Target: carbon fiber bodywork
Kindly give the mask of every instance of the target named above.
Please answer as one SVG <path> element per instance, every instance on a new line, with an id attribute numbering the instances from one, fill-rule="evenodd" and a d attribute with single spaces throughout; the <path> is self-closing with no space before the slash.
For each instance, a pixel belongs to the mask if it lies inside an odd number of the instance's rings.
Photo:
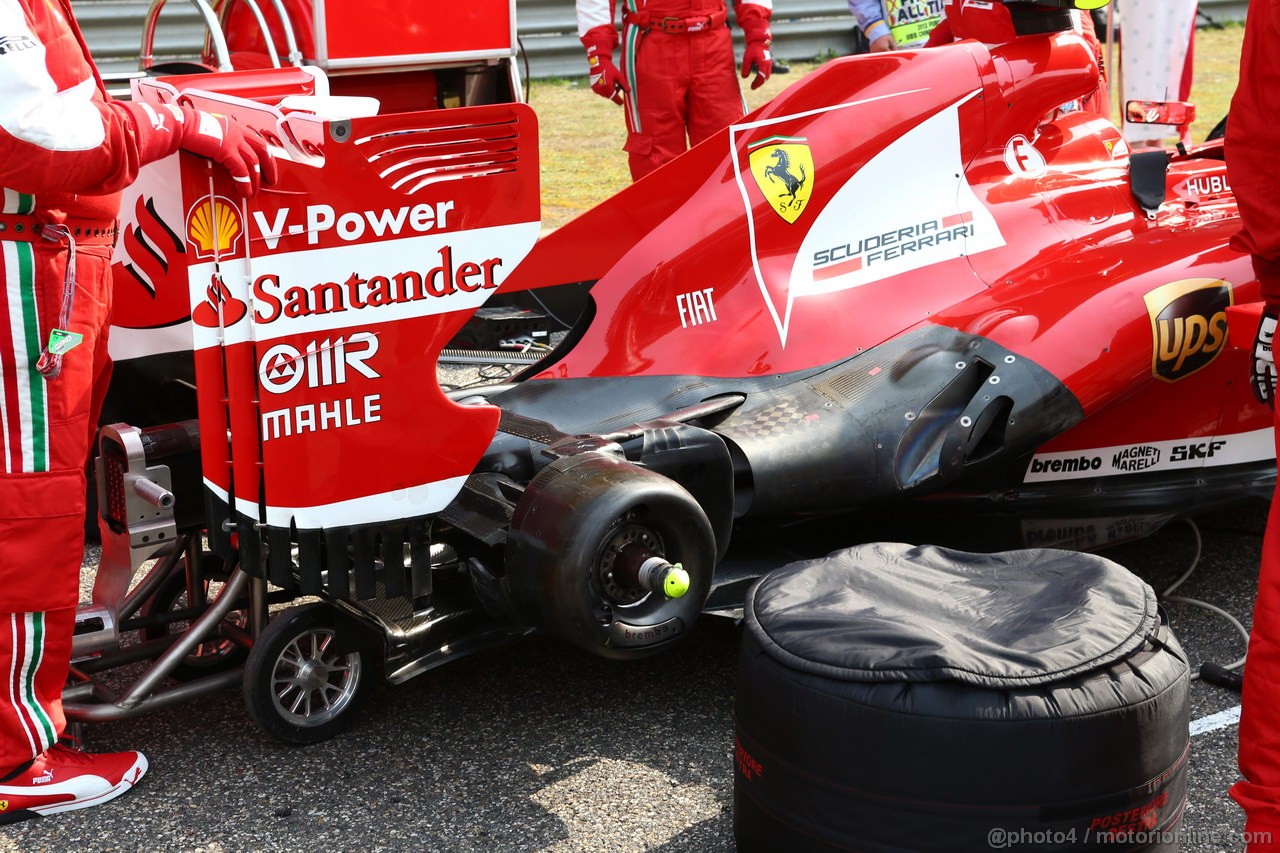
<path id="1" fill-rule="evenodd" d="M 630 459 L 646 464 L 641 425 L 682 420 L 681 411 L 718 397 L 741 395 L 740 405 L 694 422 L 725 441 L 732 458 L 736 517 L 847 509 L 943 488 L 986 472 L 1015 470 L 1035 447 L 1078 422 L 1083 414 L 1072 393 L 1043 369 L 986 339 L 940 326 L 927 326 L 820 371 L 744 380 L 681 376 L 529 381 L 492 398 L 506 412 L 548 423 L 565 435 L 635 434 L 620 442 Z M 479 469 L 524 474 L 542 464 L 535 440 L 501 435 Z M 670 475 L 697 496 L 701 477 L 722 475 L 716 467 L 695 468 Z"/>

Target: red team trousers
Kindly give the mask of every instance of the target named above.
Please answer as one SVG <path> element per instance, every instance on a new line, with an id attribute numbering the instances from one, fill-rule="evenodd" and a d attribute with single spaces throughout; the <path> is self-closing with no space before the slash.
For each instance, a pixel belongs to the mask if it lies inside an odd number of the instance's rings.
<path id="1" fill-rule="evenodd" d="M 60 697 L 66 679 L 82 558 L 86 487 L 85 464 L 109 373 L 105 325 L 110 307 L 110 247 L 103 238 L 93 245 L 83 238 L 75 250 L 76 285 L 69 331 L 84 335 L 83 342 L 65 354 L 57 378 L 46 379 L 35 367 L 51 330 L 58 325 L 64 299 L 64 278 L 70 254 L 67 240 L 51 241 L 38 237 L 33 240 L 0 240 L 0 271 L 4 284 L 0 306 L 0 507 L 0 580 L 5 608 L 0 613 L 0 670 L 7 681 L 0 693 L 0 774 L 25 762 L 52 746 L 64 728 Z"/>
<path id="2" fill-rule="evenodd" d="M 1280 145 L 1280 0 L 1254 0 L 1249 5 L 1238 86 L 1232 102 L 1227 128 L 1226 157 L 1230 180 L 1238 202 L 1244 228 L 1234 245 L 1252 254 L 1263 296 L 1272 306 L 1280 305 L 1280 171 L 1275 164 Z M 1249 852 L 1280 851 L 1280 501 L 1273 500 L 1264 538 L 1258 589 L 1244 679 L 1243 710 L 1239 734 L 1239 766 L 1244 779 L 1233 787 L 1230 794 L 1245 809 L 1250 835 L 1270 834 L 1270 842 L 1250 842 Z"/>
<path id="3" fill-rule="evenodd" d="M 654 25 L 646 31 L 631 23 L 623 24 L 623 70 L 631 90 L 626 99 L 627 140 L 624 146 L 635 181 L 743 117 L 746 105 L 739 87 L 731 31 L 722 23 L 697 31 L 669 33 Z M 642 7 L 652 22 L 668 17 L 683 20 L 696 16 L 724 15 L 724 0 L 647 0 Z"/>

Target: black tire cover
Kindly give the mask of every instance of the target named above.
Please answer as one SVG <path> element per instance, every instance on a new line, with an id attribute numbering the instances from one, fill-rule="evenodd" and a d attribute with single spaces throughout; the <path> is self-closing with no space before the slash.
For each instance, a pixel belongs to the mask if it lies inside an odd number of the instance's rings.
<path id="1" fill-rule="evenodd" d="M 988 832 L 1003 828 L 1054 841 L 1009 845 L 1011 850 L 1177 850 L 1170 838 L 1185 808 L 1189 713 L 1187 664 L 1174 636 L 1159 621 L 1152 589 L 1121 566 L 1095 555 L 1046 549 L 984 555 L 895 544 L 872 544 L 782 568 L 760 581 L 748 595 L 735 713 L 735 834 L 741 851 L 859 850 L 863 853 L 893 853 L 990 849 Z M 1157 831 L 1166 835 L 1129 844 L 1100 837 L 1105 832 Z"/>
<path id="2" fill-rule="evenodd" d="M 845 681 L 958 681 L 981 687 L 1004 688 L 1049 684 L 1123 659 L 1138 649 L 1158 624 L 1157 600 L 1151 587 L 1118 564 L 1096 555 L 1050 549 L 1031 549 L 991 554 L 976 554 L 931 546 L 873 543 L 836 552 L 825 558 L 789 565 L 763 578 L 749 594 L 746 608 L 747 628 L 768 654 L 790 669 Z"/>

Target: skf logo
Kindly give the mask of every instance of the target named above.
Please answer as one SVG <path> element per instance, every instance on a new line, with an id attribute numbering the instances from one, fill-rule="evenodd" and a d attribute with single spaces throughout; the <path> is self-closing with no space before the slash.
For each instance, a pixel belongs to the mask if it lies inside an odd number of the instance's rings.
<path id="1" fill-rule="evenodd" d="M 1177 381 L 1209 365 L 1221 353 L 1227 338 L 1226 309 L 1234 303 L 1231 285 L 1224 281 L 1213 279 L 1190 279 L 1167 284 L 1143 296 L 1152 325 L 1153 341 L 1153 376 L 1166 382 Z"/>
<path id="2" fill-rule="evenodd" d="M 266 351 L 259 364 L 259 377 L 264 390 L 274 394 L 283 394 L 295 388 L 305 378 L 309 388 L 346 384 L 349 369 L 369 379 L 380 378 L 380 374 L 365 363 L 377 353 L 379 346 L 378 337 L 369 332 L 358 332 L 351 335 L 311 342 L 302 350 L 288 344 L 277 344 Z"/>
<path id="3" fill-rule="evenodd" d="M 33 48 L 37 46 L 35 40 L 28 36 L 24 35 L 17 36 L 0 36 L 0 56 L 7 55 L 11 53 Z"/>
<path id="4" fill-rule="evenodd" d="M 1181 462 L 1211 459 L 1227 444 L 1226 440 L 1214 440 L 1212 441 L 1176 446 L 1172 450 L 1170 456 L 1170 462 Z"/>
<path id="5" fill-rule="evenodd" d="M 751 173 L 758 187 L 776 212 L 789 224 L 793 224 L 803 211 L 811 195 L 814 175 L 814 165 L 810 150 L 803 137 L 771 137 L 748 145 L 748 157 Z"/>
<path id="6" fill-rule="evenodd" d="M 188 239 L 194 247 L 197 258 L 210 258 L 234 252 L 243 230 L 239 211 L 235 203 L 221 196 L 204 199 L 188 212 L 186 228 Z"/>

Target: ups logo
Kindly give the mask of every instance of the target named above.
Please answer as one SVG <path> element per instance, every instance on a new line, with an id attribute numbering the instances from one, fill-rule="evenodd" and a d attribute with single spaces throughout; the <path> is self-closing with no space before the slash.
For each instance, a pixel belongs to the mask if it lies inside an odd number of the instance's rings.
<path id="1" fill-rule="evenodd" d="M 1233 304 L 1233 290 L 1227 282 L 1215 279 L 1189 279 L 1164 285 L 1146 294 L 1144 298 L 1152 326 L 1153 340 L 1153 376 L 1170 384 L 1209 365 L 1221 353 L 1227 339 L 1226 309 Z"/>

